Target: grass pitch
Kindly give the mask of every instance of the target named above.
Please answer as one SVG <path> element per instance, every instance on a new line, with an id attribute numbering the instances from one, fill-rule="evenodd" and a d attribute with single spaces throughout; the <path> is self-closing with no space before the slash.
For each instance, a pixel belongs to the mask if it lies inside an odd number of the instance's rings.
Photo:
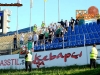
<path id="1" fill-rule="evenodd" d="M 100 65 L 98 65 L 96 69 L 92 68 L 91 70 L 88 65 L 84 66 L 75 66 L 61 67 L 55 67 L 47 68 L 33 69 L 32 72 L 25 72 L 25 70 L 15 70 L 11 69 L 7 70 L 0 70 L 0 75 L 100 75 Z"/>

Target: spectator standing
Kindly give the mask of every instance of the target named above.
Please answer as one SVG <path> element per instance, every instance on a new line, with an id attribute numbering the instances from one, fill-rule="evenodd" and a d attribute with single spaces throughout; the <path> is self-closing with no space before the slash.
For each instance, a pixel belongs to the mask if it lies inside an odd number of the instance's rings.
<path id="1" fill-rule="evenodd" d="M 60 22 L 57 23 L 60 23 L 64 28 L 64 23 L 62 18 Z"/>
<path id="2" fill-rule="evenodd" d="M 49 32 L 49 43 L 52 43 L 52 41 L 54 33 L 52 30 L 52 27 Z"/>
<path id="3" fill-rule="evenodd" d="M 57 27 L 56 23 L 54 23 L 53 27 L 53 31 L 56 31 Z"/>
<path id="4" fill-rule="evenodd" d="M 39 39 L 41 46 L 44 42 L 44 34 L 42 30 L 41 29 L 39 35 Z"/>
<path id="5" fill-rule="evenodd" d="M 75 21 L 75 25 L 79 25 L 79 20 L 78 17 Z"/>
<path id="6" fill-rule="evenodd" d="M 100 18 L 97 19 L 97 23 L 99 26 L 100 22 Z"/>
<path id="7" fill-rule="evenodd" d="M 28 41 L 32 41 L 32 34 L 30 33 L 28 37 Z"/>
<path id="8" fill-rule="evenodd" d="M 57 25 L 58 24 L 54 23 L 53 28 L 54 36 L 56 36 Z"/>
<path id="9" fill-rule="evenodd" d="M 24 35 L 25 34 L 21 33 L 20 38 L 20 45 L 23 45 L 24 43 Z"/>
<path id="10" fill-rule="evenodd" d="M 33 27 L 33 33 L 36 32 L 37 32 L 37 27 L 36 23 Z"/>
<path id="11" fill-rule="evenodd" d="M 49 32 L 47 27 L 46 30 L 44 33 L 45 38 L 45 42 L 48 42 Z"/>
<path id="12" fill-rule="evenodd" d="M 27 46 L 28 50 L 31 50 L 32 48 L 32 42 L 33 44 L 32 39 L 32 34 L 30 33 L 28 37 L 28 48 Z"/>
<path id="13" fill-rule="evenodd" d="M 50 26 L 48 26 L 48 29 L 50 33 Z"/>
<path id="14" fill-rule="evenodd" d="M 49 32 L 51 28 L 53 31 L 53 26 L 52 22 L 49 26 Z"/>
<path id="15" fill-rule="evenodd" d="M 14 46 L 14 50 L 18 49 L 17 48 L 17 36 L 15 32 L 13 40 Z"/>
<path id="16" fill-rule="evenodd" d="M 66 33 L 68 31 L 69 23 L 66 19 L 65 21 L 65 25 Z"/>
<path id="17" fill-rule="evenodd" d="M 34 45 L 37 45 L 38 43 L 39 37 L 37 33 L 35 31 L 35 34 L 33 36 Z"/>
<path id="18" fill-rule="evenodd" d="M 98 53 L 98 52 L 96 48 L 96 44 L 94 44 L 92 49 L 90 53 L 90 69 L 93 65 L 94 68 L 96 68 L 96 61 Z"/>
<path id="19" fill-rule="evenodd" d="M 59 26 L 57 26 L 56 33 L 56 37 L 59 37 L 61 32 L 61 30 Z"/>
<path id="20" fill-rule="evenodd" d="M 60 36 L 63 37 L 64 35 L 64 29 L 61 25 L 60 29 L 61 31 Z"/>
<path id="21" fill-rule="evenodd" d="M 45 28 L 45 24 L 42 20 L 41 28 L 44 29 Z"/>
<path id="22" fill-rule="evenodd" d="M 75 20 L 71 17 L 71 26 L 73 32 L 74 30 L 74 24 Z"/>

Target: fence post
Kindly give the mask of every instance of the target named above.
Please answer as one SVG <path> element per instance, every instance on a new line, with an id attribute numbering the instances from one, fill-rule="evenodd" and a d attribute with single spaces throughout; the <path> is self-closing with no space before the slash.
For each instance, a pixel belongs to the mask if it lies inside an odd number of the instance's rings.
<path id="1" fill-rule="evenodd" d="M 85 33 L 84 35 L 84 48 L 85 46 Z"/>
<path id="2" fill-rule="evenodd" d="M 11 45 L 11 56 L 12 54 L 12 43 Z"/>
<path id="3" fill-rule="evenodd" d="M 63 50 L 64 48 L 64 35 L 63 37 Z"/>
<path id="4" fill-rule="evenodd" d="M 44 39 L 44 52 L 45 50 L 45 37 Z"/>
<path id="5" fill-rule="evenodd" d="M 85 45 L 86 41 L 85 43 L 86 39 L 85 38 L 85 33 L 84 35 L 84 48 L 86 48 L 86 52 L 87 62 L 88 65 L 88 51 L 86 46 Z"/>

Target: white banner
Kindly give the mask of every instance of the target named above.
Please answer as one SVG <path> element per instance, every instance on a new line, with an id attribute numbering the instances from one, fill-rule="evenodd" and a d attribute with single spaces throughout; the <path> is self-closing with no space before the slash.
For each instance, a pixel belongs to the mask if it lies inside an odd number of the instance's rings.
<path id="1" fill-rule="evenodd" d="M 73 48 L 58 50 L 45 51 L 41 52 L 34 52 L 33 55 L 32 67 L 35 68 L 46 67 L 61 66 L 65 66 L 76 65 L 74 64 L 79 65 L 84 65 L 89 64 L 89 58 L 90 60 L 89 55 L 90 51 L 92 47 L 92 46 L 88 47 L 83 47 Z M 15 54 L 17 55 L 12 55 L 0 56 L 0 69 L 5 69 L 10 68 L 17 69 L 21 69 L 25 68 L 25 62 L 24 58 L 20 59 L 19 58 L 19 54 Z M 100 48 L 100 46 L 97 46 L 97 49 Z M 99 59 L 97 62 L 100 63 Z"/>

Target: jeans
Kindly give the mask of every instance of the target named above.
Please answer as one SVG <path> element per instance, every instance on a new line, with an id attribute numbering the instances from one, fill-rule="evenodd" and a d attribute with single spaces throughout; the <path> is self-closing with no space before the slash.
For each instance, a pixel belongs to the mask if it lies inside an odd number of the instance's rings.
<path id="1" fill-rule="evenodd" d="M 30 61 L 25 61 L 25 68 L 27 72 L 29 67 L 29 69 L 30 73 L 32 70 L 32 62 Z"/>
<path id="2" fill-rule="evenodd" d="M 92 68 L 92 65 L 95 69 L 96 67 L 96 60 L 94 59 L 90 59 L 90 68 Z"/>
<path id="3" fill-rule="evenodd" d="M 22 45 L 25 43 L 21 40 L 20 43 Z"/>

